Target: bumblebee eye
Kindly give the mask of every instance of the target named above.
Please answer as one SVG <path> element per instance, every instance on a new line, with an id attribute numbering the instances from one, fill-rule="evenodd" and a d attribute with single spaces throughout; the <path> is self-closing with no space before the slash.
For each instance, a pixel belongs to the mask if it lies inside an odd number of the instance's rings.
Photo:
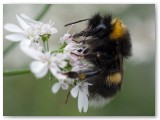
<path id="1" fill-rule="evenodd" d="M 102 30 L 106 29 L 106 28 L 105 24 L 102 23 L 99 25 L 89 33 L 93 33 L 91 34 L 95 33 L 93 34 L 100 32 Z"/>
<path id="2" fill-rule="evenodd" d="M 106 28 L 105 24 L 102 23 L 95 28 L 99 30 L 105 29 L 106 29 Z"/>
<path id="3" fill-rule="evenodd" d="M 84 36 L 86 37 L 91 36 L 95 34 L 100 32 L 101 31 L 106 29 L 108 27 L 104 26 L 106 25 L 102 23 L 100 24 L 95 28 L 92 29 L 88 31 L 83 31 L 79 33 L 77 33 L 74 35 L 73 36 L 73 37 Z"/>

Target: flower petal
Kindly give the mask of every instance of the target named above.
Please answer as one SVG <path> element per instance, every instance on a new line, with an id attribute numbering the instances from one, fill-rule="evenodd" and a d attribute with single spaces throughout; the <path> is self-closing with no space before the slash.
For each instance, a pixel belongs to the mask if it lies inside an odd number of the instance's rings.
<path id="1" fill-rule="evenodd" d="M 52 29 L 51 27 L 51 34 L 54 34 L 58 32 L 58 30 L 57 29 L 53 27 Z"/>
<path id="2" fill-rule="evenodd" d="M 68 84 L 73 84 L 74 83 L 74 79 L 67 78 L 66 80 L 65 78 L 65 82 Z"/>
<path id="3" fill-rule="evenodd" d="M 78 108 L 79 112 L 81 112 L 83 107 L 84 107 L 84 104 L 85 100 L 84 102 L 85 98 L 85 93 L 81 91 L 79 91 L 78 100 Z"/>
<path id="4" fill-rule="evenodd" d="M 22 28 L 24 29 L 22 30 L 27 30 L 29 28 L 29 24 L 28 26 L 25 21 L 20 17 L 17 15 L 16 16 L 17 20 Z"/>
<path id="5" fill-rule="evenodd" d="M 64 80 L 67 79 L 67 76 L 62 74 L 59 72 L 54 76 L 60 80 Z"/>
<path id="6" fill-rule="evenodd" d="M 93 85 L 91 84 L 86 82 L 82 82 L 83 88 L 83 92 L 87 95 L 89 96 L 88 87 L 88 85 Z"/>
<path id="7" fill-rule="evenodd" d="M 53 75 L 56 76 L 56 73 L 57 75 L 60 70 L 57 66 L 56 63 L 52 62 L 50 65 L 50 70 Z"/>
<path id="8" fill-rule="evenodd" d="M 57 93 L 59 91 L 61 84 L 62 83 L 59 82 L 55 83 L 52 87 L 52 91 L 53 93 Z"/>
<path id="9" fill-rule="evenodd" d="M 64 42 L 64 40 L 62 36 L 60 39 L 61 44 L 65 43 Z"/>
<path id="10" fill-rule="evenodd" d="M 33 73 L 34 73 L 37 78 L 42 78 L 43 77 L 47 74 L 48 70 L 48 63 L 46 62 L 37 61 L 33 61 L 30 65 L 30 68 Z"/>
<path id="11" fill-rule="evenodd" d="M 63 90 L 67 90 L 69 87 L 67 83 L 62 83 L 61 86 Z"/>
<path id="12" fill-rule="evenodd" d="M 63 41 L 64 43 L 64 41 L 68 44 L 72 42 L 72 36 L 71 38 L 72 35 L 67 33 L 63 35 L 65 36 L 62 37 Z"/>
<path id="13" fill-rule="evenodd" d="M 67 62 L 65 61 L 59 61 L 58 66 L 61 68 L 63 68 L 67 66 Z"/>
<path id="14" fill-rule="evenodd" d="M 23 41 L 20 43 L 20 47 L 22 51 L 27 55 L 32 58 L 36 60 L 41 60 L 44 57 L 44 54 L 40 51 L 30 47 L 30 46 L 27 46 L 29 43 L 26 42 L 26 41 Z M 26 42 L 26 43 L 25 42 Z"/>
<path id="15" fill-rule="evenodd" d="M 26 15 L 22 13 L 21 15 L 20 13 L 21 16 L 25 21 L 30 23 L 37 24 L 42 23 L 38 21 L 32 19 Z"/>
<path id="16" fill-rule="evenodd" d="M 64 60 L 68 57 L 66 56 L 68 55 L 60 53 L 56 55 L 56 59 L 59 61 L 60 60 Z"/>
<path id="17" fill-rule="evenodd" d="M 76 65 L 72 67 L 72 71 L 80 71 L 80 66 Z"/>
<path id="18" fill-rule="evenodd" d="M 76 98 L 78 95 L 79 90 L 79 86 L 74 86 L 76 87 L 72 88 L 71 92 L 70 92 L 72 96 L 72 97 Z"/>
<path id="19" fill-rule="evenodd" d="M 45 67 L 41 72 L 33 74 L 38 78 L 42 78 L 46 75 L 48 71 L 48 67 Z"/>
<path id="20" fill-rule="evenodd" d="M 53 63 L 52 63 L 49 68 L 50 68 L 51 73 L 55 76 L 53 77 L 55 77 L 59 80 L 63 80 L 67 79 L 67 76 L 62 74 L 61 72 L 60 74 L 60 69 L 56 66 L 58 65 L 54 65 L 53 67 Z"/>
<path id="21" fill-rule="evenodd" d="M 26 37 L 26 36 L 22 34 L 9 34 L 11 35 L 6 35 L 5 38 L 11 41 L 16 42 L 21 41 L 27 38 Z"/>
<path id="22" fill-rule="evenodd" d="M 88 108 L 88 99 L 87 95 L 84 95 L 84 103 L 83 108 L 83 112 L 87 112 Z"/>
<path id="23" fill-rule="evenodd" d="M 20 42 L 20 47 L 30 47 L 32 43 L 32 41 L 28 39 L 25 39 Z"/>
<path id="24" fill-rule="evenodd" d="M 14 24 L 8 23 L 9 24 L 5 24 L 4 28 L 6 28 L 4 29 L 10 32 L 20 33 L 24 33 L 24 31 L 18 26 Z"/>

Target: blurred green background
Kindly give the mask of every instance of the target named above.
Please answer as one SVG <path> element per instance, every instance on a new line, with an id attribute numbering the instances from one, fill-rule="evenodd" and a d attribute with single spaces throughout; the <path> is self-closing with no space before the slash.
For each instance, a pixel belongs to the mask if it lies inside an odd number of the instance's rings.
<path id="1" fill-rule="evenodd" d="M 116 96 L 114 100 L 112 101 L 102 109 L 97 109 L 89 108 L 88 113 L 78 113 L 77 100 L 70 97 L 67 104 L 64 103 L 68 91 L 61 91 L 57 94 L 52 94 L 50 87 L 51 83 L 49 79 L 50 76 L 48 75 L 42 79 L 37 80 L 32 74 L 15 75 L 9 76 L 4 76 L 3 85 L 3 112 L 4 116 L 82 116 L 149 116 L 155 116 L 155 46 L 155 5 L 142 5 L 135 5 L 123 4 L 119 5 L 105 4 L 82 4 L 77 5 L 75 4 L 69 5 L 61 4 L 56 4 L 50 6 L 47 12 L 42 17 L 41 21 L 48 22 L 50 18 L 55 22 L 55 26 L 58 30 L 58 34 L 54 35 L 49 41 L 50 45 L 50 49 L 56 49 L 60 44 L 59 38 L 69 29 L 64 27 L 64 25 L 71 22 L 89 17 L 98 11 L 102 13 L 112 13 L 114 17 L 118 17 L 123 20 L 126 25 L 130 31 L 132 39 L 133 49 L 133 53 L 132 57 L 125 61 L 125 71 L 123 83 L 120 93 Z M 4 10 L 3 19 L 5 24 L 9 22 L 17 24 L 15 15 L 23 13 L 33 18 L 35 18 L 43 10 L 46 5 L 40 4 L 41 5 L 31 4 L 26 5 L 18 4 L 7 4 L 3 6 Z M 21 52 L 18 46 L 17 46 L 8 53 L 4 56 L 3 60 L 4 70 L 9 70 L 25 68 L 29 66 L 31 59 Z M 76 25 L 76 28 L 72 29 L 72 31 L 80 31 L 84 29 L 86 24 L 85 22 Z M 3 44 L 4 50 L 13 43 L 4 39 Z M 4 36 L 8 34 L 8 32 L 4 30 Z"/>

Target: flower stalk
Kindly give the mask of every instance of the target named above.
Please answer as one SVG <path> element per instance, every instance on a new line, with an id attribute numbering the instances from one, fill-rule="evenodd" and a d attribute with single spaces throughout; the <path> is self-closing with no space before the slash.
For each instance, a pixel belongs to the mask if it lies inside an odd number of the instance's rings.
<path id="1" fill-rule="evenodd" d="M 31 73 L 30 69 L 28 68 L 24 68 L 26 69 L 13 70 L 5 70 L 3 73 L 4 76 L 17 75 L 26 74 Z"/>
<path id="2" fill-rule="evenodd" d="M 48 40 L 44 40 L 46 41 L 43 40 L 44 52 L 45 50 L 45 52 L 49 52 L 49 49 Z"/>

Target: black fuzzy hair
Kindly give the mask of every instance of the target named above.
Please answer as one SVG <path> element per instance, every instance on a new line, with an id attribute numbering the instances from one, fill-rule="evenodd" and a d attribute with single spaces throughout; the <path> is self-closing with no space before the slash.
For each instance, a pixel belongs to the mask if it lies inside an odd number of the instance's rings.
<path id="1" fill-rule="evenodd" d="M 100 15 L 100 13 L 97 13 L 91 17 L 88 23 L 88 27 L 90 27 L 94 28 L 99 25 L 99 24 L 103 22 L 106 26 L 112 26 L 110 25 L 112 20 L 112 16 L 113 15 L 109 14 L 102 16 L 104 15 Z"/>

